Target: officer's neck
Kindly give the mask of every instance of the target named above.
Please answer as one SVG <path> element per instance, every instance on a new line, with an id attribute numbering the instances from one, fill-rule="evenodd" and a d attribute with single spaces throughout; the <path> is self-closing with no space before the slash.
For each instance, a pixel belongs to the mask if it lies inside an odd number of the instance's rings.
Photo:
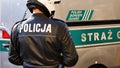
<path id="1" fill-rule="evenodd" d="M 44 13 L 38 9 L 33 9 L 33 14 Z"/>

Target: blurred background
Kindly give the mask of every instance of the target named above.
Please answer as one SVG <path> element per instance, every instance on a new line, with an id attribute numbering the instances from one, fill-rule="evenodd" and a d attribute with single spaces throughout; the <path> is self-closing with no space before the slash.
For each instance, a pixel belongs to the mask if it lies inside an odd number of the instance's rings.
<path id="1" fill-rule="evenodd" d="M 24 15 L 25 10 L 27 9 L 26 5 L 26 1 L 28 0 L 0 0 L 0 25 L 4 26 L 8 28 L 10 30 L 13 24 L 18 21 L 22 20 L 22 19 Z M 29 14 L 29 11 L 28 12 Z"/>

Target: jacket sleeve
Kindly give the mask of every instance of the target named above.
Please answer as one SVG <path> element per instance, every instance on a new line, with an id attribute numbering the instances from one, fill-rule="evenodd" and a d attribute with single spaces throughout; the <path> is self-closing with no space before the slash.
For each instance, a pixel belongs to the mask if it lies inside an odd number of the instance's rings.
<path id="1" fill-rule="evenodd" d="M 59 33 L 58 31 L 58 36 L 61 46 L 62 56 L 62 60 L 61 61 L 63 65 L 69 67 L 73 66 L 77 63 L 78 59 L 78 55 L 75 48 L 74 44 L 69 31 L 68 28 L 68 27 L 64 22 L 58 29 Z"/>
<path id="2" fill-rule="evenodd" d="M 11 31 L 11 43 L 9 47 L 9 55 L 8 60 L 13 64 L 18 65 L 22 65 L 23 63 L 23 61 L 21 57 L 20 58 L 20 54 L 18 45 L 17 41 L 18 43 L 17 38 L 18 40 L 17 34 L 18 36 L 18 29 L 17 31 L 18 24 L 17 24 L 15 25 L 14 25 Z"/>

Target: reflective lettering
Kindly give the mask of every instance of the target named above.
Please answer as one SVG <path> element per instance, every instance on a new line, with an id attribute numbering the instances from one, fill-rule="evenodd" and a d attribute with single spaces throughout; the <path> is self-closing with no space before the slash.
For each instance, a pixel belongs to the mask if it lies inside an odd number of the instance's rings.
<path id="1" fill-rule="evenodd" d="M 23 26 L 21 24 L 20 27 L 19 33 L 21 33 L 21 32 L 23 28 Z"/>
<path id="2" fill-rule="evenodd" d="M 102 32 L 101 40 L 106 40 L 107 39 L 106 36 L 105 32 Z"/>
<path id="3" fill-rule="evenodd" d="M 99 39 L 99 33 L 97 32 L 95 33 L 94 34 L 94 41 L 100 40 Z"/>
<path id="4" fill-rule="evenodd" d="M 51 24 L 48 24 L 48 28 L 47 26 L 46 31 L 47 32 L 51 33 Z"/>
<path id="5" fill-rule="evenodd" d="M 51 33 L 52 30 L 51 29 L 52 25 L 51 27 L 51 24 L 46 24 L 42 25 L 38 23 L 36 24 L 31 25 L 33 24 L 25 24 L 20 26 L 20 32 L 19 30 L 20 34 L 23 29 L 23 32 L 46 32 Z"/>
<path id="6" fill-rule="evenodd" d="M 111 29 L 108 33 L 108 40 L 112 40 L 113 39 L 112 36 L 112 32 Z"/>
<path id="7" fill-rule="evenodd" d="M 92 41 L 92 37 L 93 33 L 88 33 L 89 41 Z"/>
<path id="8" fill-rule="evenodd" d="M 40 29 L 41 25 L 40 24 L 36 24 L 36 29 L 35 27 L 36 31 L 36 32 L 40 32 Z"/>
<path id="9" fill-rule="evenodd" d="M 82 37 L 81 41 L 84 42 L 86 42 L 87 38 L 86 40 L 86 34 L 83 33 L 81 36 Z"/>
<path id="10" fill-rule="evenodd" d="M 28 30 L 28 24 L 25 24 L 24 27 L 24 32 L 27 32 Z"/>
<path id="11" fill-rule="evenodd" d="M 46 24 L 44 24 L 44 28 L 41 28 L 41 32 L 45 32 L 46 26 Z"/>
<path id="12" fill-rule="evenodd" d="M 33 29 L 29 28 L 29 32 L 32 32 L 32 30 Z M 29 27 L 31 27 L 31 24 L 29 24 Z"/>
<path id="13" fill-rule="evenodd" d="M 117 38 L 120 39 L 120 31 L 118 31 L 117 34 Z"/>

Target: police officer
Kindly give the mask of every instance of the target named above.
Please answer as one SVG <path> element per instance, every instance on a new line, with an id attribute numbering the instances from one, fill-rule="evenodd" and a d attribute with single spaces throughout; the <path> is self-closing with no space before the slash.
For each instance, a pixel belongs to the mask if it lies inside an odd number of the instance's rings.
<path id="1" fill-rule="evenodd" d="M 57 19 L 54 19 L 52 18 L 54 14 L 55 10 L 54 6 L 55 2 L 54 0 L 28 0 L 27 2 L 27 6 L 30 11 L 32 14 L 29 18 L 21 23 L 17 23 L 17 24 L 13 26 L 13 28 L 11 32 L 11 42 L 9 54 L 9 61 L 14 64 L 17 65 L 23 65 L 24 68 L 59 68 L 59 66 L 60 64 L 64 66 L 70 67 L 75 65 L 78 59 L 78 55 L 74 46 L 73 42 L 69 33 L 67 25 L 62 21 Z"/>

